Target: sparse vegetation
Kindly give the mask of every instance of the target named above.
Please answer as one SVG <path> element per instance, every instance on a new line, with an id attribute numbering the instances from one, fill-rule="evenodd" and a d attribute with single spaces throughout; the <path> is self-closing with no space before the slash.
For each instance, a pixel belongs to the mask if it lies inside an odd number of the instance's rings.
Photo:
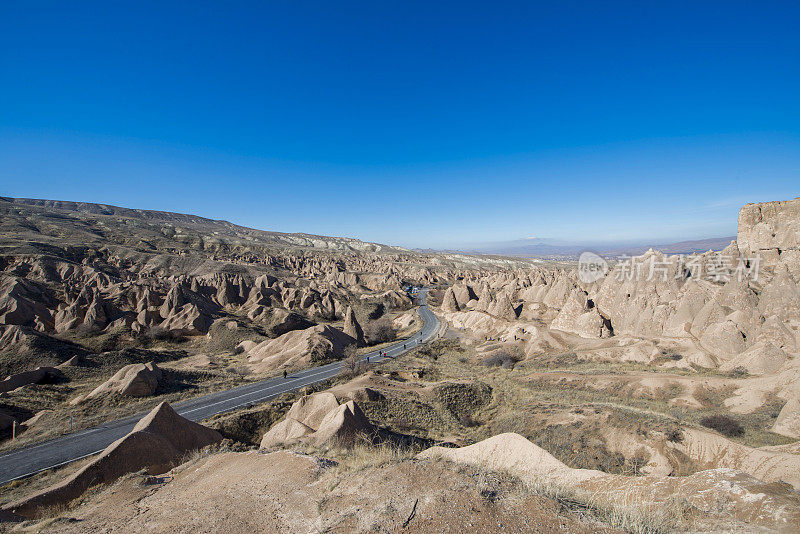
<path id="1" fill-rule="evenodd" d="M 739 378 L 746 378 L 749 374 L 747 368 L 743 366 L 737 366 L 730 371 L 729 376 L 736 379 Z"/>
<path id="2" fill-rule="evenodd" d="M 731 385 L 721 386 L 716 388 L 705 385 L 700 385 L 695 390 L 693 395 L 704 407 L 711 408 L 717 408 L 723 405 L 725 400 L 732 395 L 736 388 L 737 387 Z"/>
<path id="3" fill-rule="evenodd" d="M 369 312 L 368 317 L 369 321 L 375 321 L 379 319 L 384 316 L 385 310 L 385 306 L 382 302 L 375 305 L 373 310 Z"/>
<path id="4" fill-rule="evenodd" d="M 483 360 L 483 365 L 487 367 L 501 367 L 505 369 L 511 369 L 515 365 L 522 360 L 524 356 L 519 349 L 499 349 Z"/>
<path id="5" fill-rule="evenodd" d="M 346 379 L 350 379 L 362 373 L 366 367 L 366 363 L 362 361 L 362 359 L 355 345 L 351 344 L 344 349 L 344 355 L 342 359 L 340 377 Z"/>
<path id="6" fill-rule="evenodd" d="M 364 330 L 365 337 L 370 345 L 375 345 L 394 341 L 397 337 L 397 331 L 388 317 L 383 317 L 379 319 L 371 321 L 365 325 Z"/>
<path id="7" fill-rule="evenodd" d="M 705 427 L 713 429 L 728 437 L 737 437 L 744 434 L 744 429 L 736 420 L 729 416 L 720 414 L 716 414 L 701 418 L 700 423 Z"/>
<path id="8" fill-rule="evenodd" d="M 675 443 L 682 443 L 684 438 L 683 433 L 680 428 L 676 427 L 671 429 L 667 432 L 666 437 L 667 441 Z"/>

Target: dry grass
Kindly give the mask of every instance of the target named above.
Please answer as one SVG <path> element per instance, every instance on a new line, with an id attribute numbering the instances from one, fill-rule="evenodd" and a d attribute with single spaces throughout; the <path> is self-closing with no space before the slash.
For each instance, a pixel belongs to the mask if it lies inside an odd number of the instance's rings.
<path id="1" fill-rule="evenodd" d="M 411 459 L 421 452 L 425 447 L 419 443 L 408 444 L 392 440 L 381 440 L 376 442 L 376 435 L 361 434 L 355 437 L 353 442 L 346 444 L 334 444 L 318 447 L 305 443 L 301 443 L 293 446 L 292 450 L 300 453 L 323 458 L 334 462 L 333 468 L 340 473 L 356 472 L 366 469 L 387 466 Z"/>
<path id="2" fill-rule="evenodd" d="M 395 442 L 385 441 L 376 445 L 371 443 L 369 438 L 365 436 L 354 445 L 350 447 L 336 447 L 329 450 L 328 454 L 332 456 L 337 460 L 339 468 L 351 471 L 356 471 L 372 467 L 380 467 L 396 463 L 413 458 L 417 454 L 421 452 L 421 448 L 403 446 Z"/>
<path id="3" fill-rule="evenodd" d="M 737 387 L 733 385 L 727 385 L 715 388 L 705 385 L 699 385 L 693 393 L 694 398 L 706 408 L 717 408 L 723 405 L 725 400 L 733 395 Z"/>
<path id="4" fill-rule="evenodd" d="M 523 481 L 508 473 L 499 473 L 504 477 L 516 482 L 516 490 L 522 494 L 531 494 L 555 501 L 565 510 L 591 524 L 596 523 L 617 528 L 635 534 L 657 534 L 671 532 L 683 525 L 688 516 L 689 506 L 682 501 L 672 501 L 656 505 L 646 505 L 642 504 L 626 505 L 609 503 L 602 494 L 597 494 L 550 480 L 534 481 Z M 497 476 L 496 472 L 489 472 L 479 467 L 447 462 L 450 469 L 469 474 L 474 479 L 479 480 L 486 477 Z"/>
<path id="5" fill-rule="evenodd" d="M 682 395 L 684 391 L 684 387 L 680 384 L 676 382 L 672 382 L 662 387 L 655 390 L 652 395 L 652 398 L 656 400 L 667 401 Z"/>
<path id="6" fill-rule="evenodd" d="M 497 499 L 497 479 L 502 478 L 508 483 L 503 485 L 521 496 L 532 494 L 556 501 L 565 510 L 591 522 L 597 522 L 637 534 L 650 534 L 670 532 L 683 523 L 687 512 L 686 506 L 679 502 L 668 502 L 657 506 L 639 505 L 621 505 L 609 504 L 599 495 L 550 481 L 531 483 L 521 481 L 511 474 L 494 472 L 472 466 L 446 462 L 448 469 L 468 475 L 476 487 L 486 487 L 480 492 L 489 500 Z M 331 468 L 334 480 L 329 490 L 333 490 L 343 474 L 357 472 L 372 468 L 379 468 L 412 460 L 420 451 L 415 448 L 404 447 L 388 441 L 374 446 L 365 435 L 359 444 L 346 448 L 334 447 L 324 451 L 324 456 L 335 461 L 335 465 Z M 320 455 L 323 451 L 307 447 L 301 452 L 312 455 Z"/>
<path id="7" fill-rule="evenodd" d="M 593 519 L 633 534 L 654 534 L 672 532 L 681 526 L 687 518 L 690 508 L 687 503 L 676 500 L 655 505 L 639 504 L 613 504 L 606 501 L 602 495 L 590 493 L 580 489 L 548 481 L 528 485 L 529 490 L 534 493 L 557 501 L 565 508 L 580 515 L 586 515 Z"/>

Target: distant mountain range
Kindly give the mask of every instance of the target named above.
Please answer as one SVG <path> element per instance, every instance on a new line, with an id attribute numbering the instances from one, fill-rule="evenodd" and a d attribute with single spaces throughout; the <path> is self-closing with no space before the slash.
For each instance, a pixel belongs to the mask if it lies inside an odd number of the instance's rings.
<path id="1" fill-rule="evenodd" d="M 701 253 L 710 250 L 722 250 L 735 240 L 735 236 L 657 244 L 641 243 L 593 243 L 577 244 L 539 238 L 533 238 L 502 242 L 458 249 L 437 250 L 429 249 L 414 249 L 420 252 L 441 252 L 497 255 L 522 257 L 567 259 L 576 258 L 583 252 L 588 250 L 606 256 L 611 257 L 640 255 L 652 248 L 668 254 L 682 254 Z"/>

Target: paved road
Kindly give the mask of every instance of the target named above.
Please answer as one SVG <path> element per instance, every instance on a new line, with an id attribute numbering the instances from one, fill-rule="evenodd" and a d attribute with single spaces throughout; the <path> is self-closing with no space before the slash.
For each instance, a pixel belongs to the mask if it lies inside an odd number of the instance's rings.
<path id="1" fill-rule="evenodd" d="M 0 456 L 0 485 L 98 453 L 114 441 L 128 433 L 146 412 L 109 422 L 100 426 L 76 432 L 45 442 L 16 450 Z M 337 376 L 341 369 L 341 362 L 329 364 L 304 370 L 290 375 L 285 379 L 281 377 L 261 381 L 175 403 L 173 407 L 179 414 L 193 421 L 199 421 L 217 414 L 265 401 L 287 392 Z M 435 336 L 440 322 L 424 303 L 418 310 L 423 322 L 423 328 L 412 337 L 382 350 L 390 358 L 397 357 Z M 371 363 L 378 363 L 387 358 L 378 356 L 378 350 L 364 355 L 363 359 L 369 358 Z M 424 301 L 426 295 L 424 289 L 420 298 Z"/>

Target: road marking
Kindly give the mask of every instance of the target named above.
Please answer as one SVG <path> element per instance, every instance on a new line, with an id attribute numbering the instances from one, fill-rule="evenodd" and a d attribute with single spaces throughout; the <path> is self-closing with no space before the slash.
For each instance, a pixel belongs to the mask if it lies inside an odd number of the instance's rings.
<path id="1" fill-rule="evenodd" d="M 23 478 L 27 477 L 46 470 L 56 468 L 64 465 L 70 463 L 75 462 L 93 455 L 103 452 L 106 448 L 72 459 L 44 468 L 33 471 L 23 475 L 21 475 L 2 483 L 4 484 Z"/>

